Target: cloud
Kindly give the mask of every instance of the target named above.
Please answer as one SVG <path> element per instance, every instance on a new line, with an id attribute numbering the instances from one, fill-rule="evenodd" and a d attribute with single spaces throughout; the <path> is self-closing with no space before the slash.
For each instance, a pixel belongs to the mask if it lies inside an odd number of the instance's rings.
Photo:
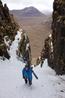
<path id="1" fill-rule="evenodd" d="M 40 10 L 48 10 L 52 11 L 52 7 L 53 3 L 54 0 L 1 0 L 4 2 L 2 3 L 7 3 L 8 7 L 11 9 L 21 9 L 27 6 L 34 6 Z"/>

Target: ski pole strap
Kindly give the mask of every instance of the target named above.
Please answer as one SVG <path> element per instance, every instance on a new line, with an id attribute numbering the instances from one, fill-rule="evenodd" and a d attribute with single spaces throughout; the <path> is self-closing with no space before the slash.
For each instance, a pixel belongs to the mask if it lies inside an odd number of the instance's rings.
<path id="1" fill-rule="evenodd" d="M 32 72 L 36 79 L 38 79 L 38 78 L 34 71 L 32 69 Z"/>

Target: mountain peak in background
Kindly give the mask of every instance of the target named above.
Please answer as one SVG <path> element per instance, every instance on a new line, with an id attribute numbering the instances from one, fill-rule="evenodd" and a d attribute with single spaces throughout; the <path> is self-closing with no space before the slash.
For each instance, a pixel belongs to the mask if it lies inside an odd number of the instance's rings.
<path id="1" fill-rule="evenodd" d="M 27 7 L 21 10 L 14 10 L 10 11 L 15 15 L 17 15 L 17 14 L 23 17 L 28 17 L 39 16 L 43 16 L 44 14 L 39 11 L 39 10 L 32 6 L 28 7 Z"/>

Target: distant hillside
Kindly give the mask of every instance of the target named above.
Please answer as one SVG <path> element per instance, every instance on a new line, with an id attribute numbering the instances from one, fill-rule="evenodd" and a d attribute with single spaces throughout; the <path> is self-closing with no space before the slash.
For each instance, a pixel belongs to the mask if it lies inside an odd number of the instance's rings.
<path id="1" fill-rule="evenodd" d="M 27 7 L 21 10 L 12 10 L 11 13 L 12 13 L 16 16 L 21 17 L 32 17 L 39 16 L 43 16 L 45 14 L 43 14 L 37 9 L 33 7 Z"/>
<path id="2" fill-rule="evenodd" d="M 10 12 L 13 13 L 17 21 L 17 22 L 23 30 L 25 30 L 28 34 L 29 40 L 30 38 L 31 49 L 31 53 L 33 58 L 35 58 L 39 56 L 40 54 L 40 52 L 42 49 L 43 44 L 46 37 L 48 36 L 49 32 L 51 32 L 51 26 L 52 18 L 50 14 L 47 16 L 44 14 L 43 14 L 36 9 L 37 8 L 29 7 L 30 8 L 26 8 L 22 10 L 15 10 Z M 21 14 L 25 12 L 26 13 L 30 12 L 33 13 L 33 12 L 35 13 L 31 15 L 33 16 L 29 15 L 31 14 L 25 15 L 25 17 Z M 35 11 L 32 11 L 33 8 Z M 37 12 L 39 14 L 36 14 Z M 36 10 L 36 13 L 35 12 Z M 38 16 L 35 16 L 36 15 Z"/>
<path id="3" fill-rule="evenodd" d="M 42 49 L 43 44 L 45 39 L 49 34 L 51 31 L 51 26 L 52 18 L 50 17 L 46 17 L 42 16 L 44 17 L 21 17 L 21 20 L 18 16 L 17 20 L 21 28 L 25 30 L 28 34 L 28 36 L 30 40 L 31 47 L 32 57 L 35 58 L 39 56 L 40 54 L 40 52 Z"/>

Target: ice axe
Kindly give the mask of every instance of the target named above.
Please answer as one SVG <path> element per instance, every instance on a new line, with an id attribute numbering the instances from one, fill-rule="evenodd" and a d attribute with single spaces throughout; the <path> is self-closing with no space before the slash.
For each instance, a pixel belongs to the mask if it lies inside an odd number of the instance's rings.
<path id="1" fill-rule="evenodd" d="M 34 71 L 32 71 L 32 72 L 36 79 L 38 79 L 38 78 Z"/>

